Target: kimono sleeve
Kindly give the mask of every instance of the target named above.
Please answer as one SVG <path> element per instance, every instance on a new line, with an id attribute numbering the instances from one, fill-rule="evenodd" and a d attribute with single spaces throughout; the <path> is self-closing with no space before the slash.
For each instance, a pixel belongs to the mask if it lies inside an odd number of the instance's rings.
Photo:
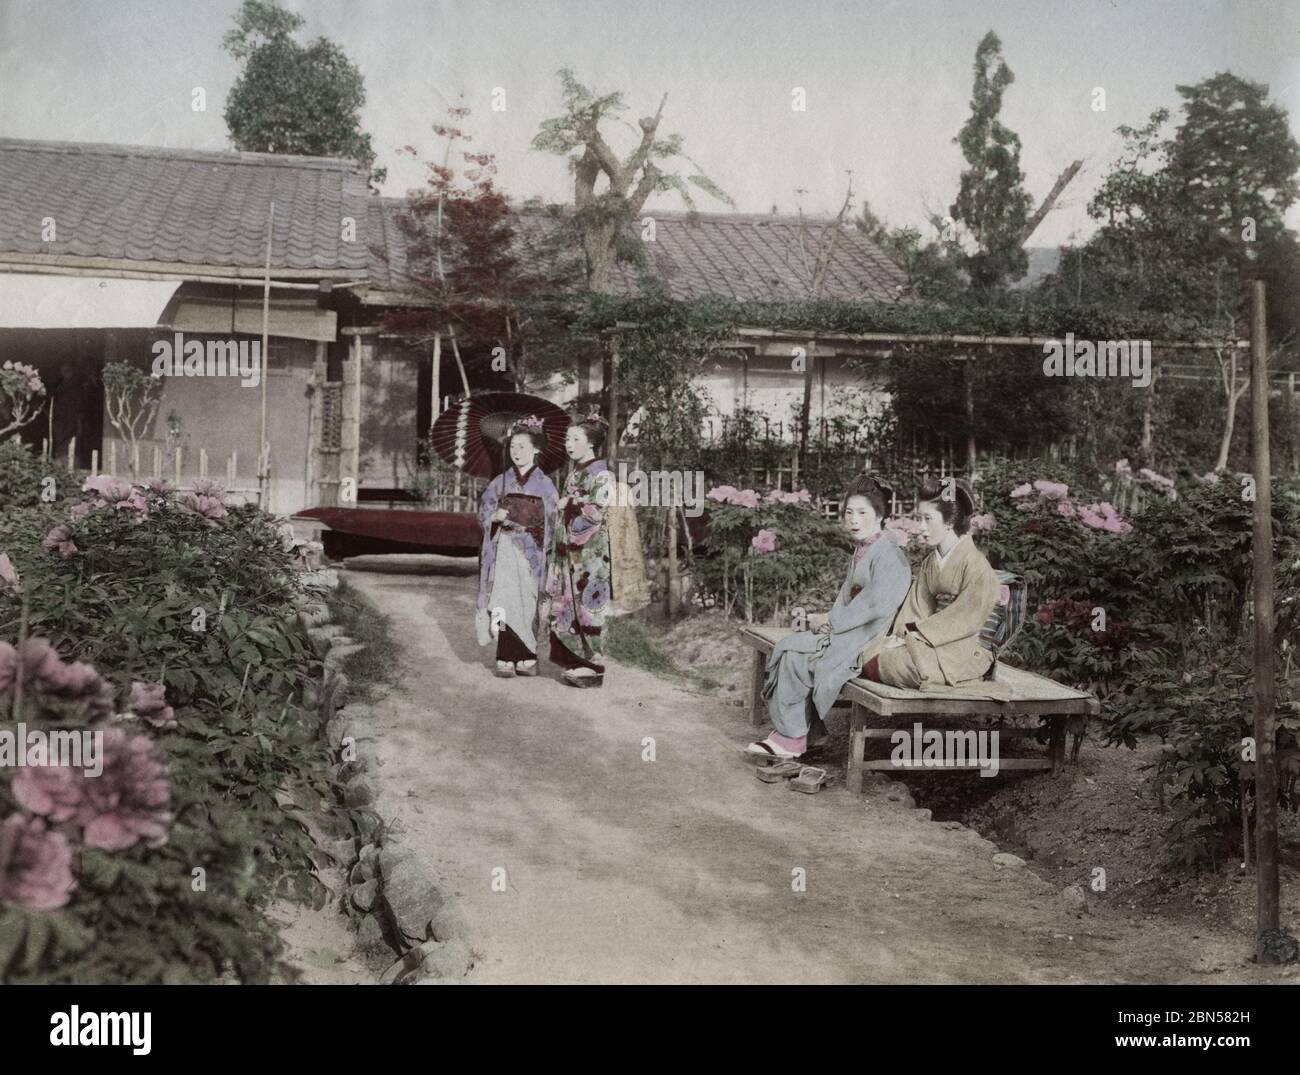
<path id="1" fill-rule="evenodd" d="M 916 631 L 930 646 L 939 647 L 952 642 L 977 635 L 995 606 L 998 592 L 997 576 L 981 555 L 972 558 L 965 570 L 961 589 L 948 606 L 916 623 Z"/>
<path id="2" fill-rule="evenodd" d="M 497 510 L 504 485 L 503 476 L 497 476 L 486 486 L 480 502 L 479 515 L 480 525 L 486 537 L 491 527 L 491 517 Z"/>
<path id="3" fill-rule="evenodd" d="M 614 475 L 608 471 L 603 471 L 594 476 L 594 488 L 589 496 L 581 498 L 579 513 L 570 524 L 569 529 L 576 543 L 581 544 L 594 531 L 598 529 L 605 523 L 607 510 L 612 496 L 614 480 Z"/>
<path id="4" fill-rule="evenodd" d="M 832 633 L 841 633 L 854 630 L 885 617 L 892 617 L 907 596 L 911 582 L 910 566 L 896 547 L 892 549 L 884 549 L 871 561 L 868 582 L 857 596 L 845 604 L 832 607 L 829 617 Z"/>

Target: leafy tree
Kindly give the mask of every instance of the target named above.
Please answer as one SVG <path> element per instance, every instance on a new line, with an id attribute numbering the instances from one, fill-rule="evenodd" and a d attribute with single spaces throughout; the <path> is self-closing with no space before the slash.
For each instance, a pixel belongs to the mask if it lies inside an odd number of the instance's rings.
<path id="1" fill-rule="evenodd" d="M 1170 112 L 1159 108 L 1142 127 L 1119 127 L 1125 146 L 1089 205 L 1089 214 L 1103 225 L 1085 245 L 1065 249 L 1059 271 L 1043 285 L 1043 295 L 1151 312 L 1189 314 L 1212 332 L 1225 337 L 1244 335 L 1248 316 L 1248 279 L 1263 277 L 1269 290 L 1270 338 L 1289 346 L 1300 329 L 1300 309 L 1294 286 L 1300 274 L 1300 247 L 1285 224 L 1284 213 L 1300 196 L 1295 173 L 1300 169 L 1300 148 L 1289 133 L 1285 111 L 1268 102 L 1268 87 L 1222 72 L 1195 85 L 1176 87 L 1184 101 L 1182 122 L 1172 134 L 1166 133 Z M 1249 385 L 1241 353 L 1226 347 L 1216 351 L 1224 393 L 1224 419 L 1214 469 L 1227 469 L 1234 432 L 1236 408 Z M 1151 448 L 1149 415 L 1144 449 Z"/>
<path id="2" fill-rule="evenodd" d="M 991 30 L 980 42 L 976 50 L 971 115 L 956 138 L 968 165 L 961 178 L 958 194 L 950 210 L 952 217 L 967 228 L 978 247 L 966 260 L 972 287 L 981 293 L 994 290 L 1025 275 L 1028 262 L 1022 245 L 1032 200 L 1023 187 L 1024 175 L 1020 168 L 1020 139 L 998 120 L 1005 90 L 1015 77 L 1003 59 L 1000 39 Z"/>
<path id="3" fill-rule="evenodd" d="M 228 96 L 224 113 L 232 142 L 239 150 L 300 155 L 340 157 L 354 161 L 369 174 L 372 187 L 377 189 L 386 177 L 386 169 L 373 167 L 376 156 L 368 133 L 361 129 L 359 112 L 365 101 L 364 79 L 339 46 L 321 36 L 303 46 L 291 36 L 305 26 L 305 19 L 270 0 L 245 0 L 234 18 L 235 28 L 224 34 L 223 47 L 241 63 L 241 71 Z"/>
<path id="4" fill-rule="evenodd" d="M 564 106 L 563 115 L 544 120 L 532 142 L 533 148 L 568 158 L 574 177 L 574 219 L 587 263 L 588 289 L 600 293 L 611 293 L 612 271 L 618 261 L 643 262 L 640 244 L 629 233 L 629 225 L 655 191 L 675 190 L 690 209 L 694 209 L 691 184 L 730 206 L 734 202 L 684 153 L 682 135 L 659 136 L 659 128 L 667 97 L 665 93 L 654 116 L 639 118 L 640 139 L 633 151 L 621 158 L 605 139 L 600 124 L 620 120 L 627 107 L 621 92 L 597 96 L 565 68 L 558 72 Z M 662 169 L 660 163 L 680 159 L 694 170 L 684 177 Z M 596 186 L 603 175 L 606 184 L 599 193 Z"/>

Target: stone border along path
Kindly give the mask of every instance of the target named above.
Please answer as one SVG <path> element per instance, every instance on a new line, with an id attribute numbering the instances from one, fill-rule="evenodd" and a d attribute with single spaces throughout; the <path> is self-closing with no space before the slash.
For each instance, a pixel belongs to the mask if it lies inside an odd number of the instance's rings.
<path id="1" fill-rule="evenodd" d="M 858 799 L 836 785 L 810 797 L 758 781 L 739 751 L 753 735 L 741 710 L 636 669 L 612 664 L 604 688 L 580 691 L 563 685 L 546 662 L 538 679 L 498 680 L 490 672 L 491 651 L 473 640 L 474 562 L 429 556 L 385 556 L 349 561 L 347 580 L 389 617 L 395 651 L 392 688 L 371 706 L 346 705 L 329 724 L 331 744 L 350 734 L 359 744 L 348 799 L 373 811 L 372 830 L 350 874 L 362 952 L 378 953 L 386 937 L 417 952 L 385 973 L 386 981 L 549 982 L 1169 982 L 1276 981 L 1295 972 L 1250 966 L 1248 939 L 1197 925 L 1086 915 L 1095 895 L 1073 887 L 1062 893 L 968 827 L 931 821 L 902 784 L 881 777 Z"/>

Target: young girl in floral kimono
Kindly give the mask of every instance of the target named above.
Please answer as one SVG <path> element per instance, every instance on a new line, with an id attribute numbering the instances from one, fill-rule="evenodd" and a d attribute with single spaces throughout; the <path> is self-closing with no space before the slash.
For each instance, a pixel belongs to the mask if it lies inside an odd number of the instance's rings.
<path id="1" fill-rule="evenodd" d="M 607 424 L 596 414 L 574 421 L 567 430 L 564 446 L 572 464 L 558 507 L 555 529 L 556 545 L 546 591 L 551 601 L 550 626 L 550 660 L 562 668 L 562 680 L 574 687 L 600 687 L 603 683 L 603 626 L 611 594 L 610 542 L 606 516 L 615 480 L 605 461 L 595 456 L 604 446 Z"/>
<path id="2" fill-rule="evenodd" d="M 993 663 L 993 654 L 980 642 L 980 632 L 998 600 L 999 582 L 987 559 L 975 546 L 968 532 L 975 506 L 972 491 L 965 481 L 949 479 L 925 484 L 918 493 L 917 514 L 923 540 L 932 550 L 922 564 L 886 636 L 878 640 L 863 653 L 864 677 L 896 687 L 997 698 L 1010 696 L 1005 684 L 983 679 Z"/>
<path id="3" fill-rule="evenodd" d="M 489 645 L 495 628 L 497 676 L 536 676 L 537 624 L 540 594 L 557 495 L 554 484 L 535 463 L 546 441 L 542 421 L 530 415 L 511 426 L 507 439 L 511 467 L 491 481 L 483 493 L 479 515 L 483 533 L 476 623 L 479 644 Z"/>
<path id="4" fill-rule="evenodd" d="M 911 569 L 893 534 L 881 529 L 888 512 L 888 496 L 879 481 L 863 476 L 850 485 L 842 504 L 841 520 L 856 546 L 847 575 L 830 613 L 808 617 L 809 629 L 782 638 L 769 657 L 763 692 L 775 730 L 763 740 L 749 745 L 745 752 L 762 757 L 793 759 L 805 753 L 812 721 L 824 732 L 823 722 L 845 682 L 861 673 L 861 655 L 865 647 L 887 629 L 911 582 Z"/>

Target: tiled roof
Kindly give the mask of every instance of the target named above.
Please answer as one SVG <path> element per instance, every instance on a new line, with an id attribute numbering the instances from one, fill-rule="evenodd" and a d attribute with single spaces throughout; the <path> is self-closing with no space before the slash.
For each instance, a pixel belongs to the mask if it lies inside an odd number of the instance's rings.
<path id="1" fill-rule="evenodd" d="M 812 258 L 826 221 L 784 216 L 652 212 L 655 222 L 655 242 L 646 244 L 649 273 L 665 284 L 674 300 L 721 296 L 742 301 L 779 302 L 810 298 Z M 907 283 L 904 271 L 872 241 L 850 226 L 840 228 L 821 297 L 835 300 L 898 302 Z M 371 210 L 372 245 L 385 253 L 371 252 L 370 280 L 373 287 L 390 293 L 410 288 L 405 250 L 406 237 L 395 220 L 407 207 L 404 199 L 382 198 Z M 528 259 L 528 252 L 557 225 L 553 216 L 543 212 L 520 211 L 515 231 Z M 614 269 L 613 286 L 618 293 L 632 297 L 638 293 L 637 271 L 622 264 Z"/>
<path id="2" fill-rule="evenodd" d="M 47 256 L 178 265 L 254 272 L 264 264 L 267 209 L 272 199 L 277 207 L 271 269 L 363 279 L 386 300 L 413 289 L 406 254 L 407 238 L 396 221 L 407 201 L 368 195 L 366 179 L 349 160 L 9 139 L 0 138 L 0 259 Z M 782 216 L 653 212 L 656 241 L 645 244 L 649 270 L 678 300 L 714 295 L 745 301 L 790 301 L 810 298 L 812 252 L 827 221 Z M 852 227 L 840 228 L 822 295 L 829 299 L 898 302 L 907 281 L 902 270 L 874 243 Z M 554 216 L 544 211 L 520 210 L 516 232 L 527 262 L 559 224 Z M 617 265 L 613 279 L 615 291 L 630 296 L 638 293 L 636 269 Z M 54 218 L 56 241 L 42 241 L 43 220 Z M 350 216 L 356 223 L 355 241 L 343 240 L 343 221 Z"/>
<path id="3" fill-rule="evenodd" d="M 250 269 L 264 265 L 268 205 L 274 200 L 276 216 L 271 263 L 278 270 L 318 270 L 355 276 L 364 275 L 368 260 L 365 231 L 369 197 L 366 182 L 350 161 L 237 152 L 212 152 L 145 147 L 0 139 L 0 255 L 46 255 Z M 351 216 L 357 223 L 357 241 L 342 241 L 343 218 Z M 54 219 L 57 241 L 42 241 L 42 220 Z"/>

